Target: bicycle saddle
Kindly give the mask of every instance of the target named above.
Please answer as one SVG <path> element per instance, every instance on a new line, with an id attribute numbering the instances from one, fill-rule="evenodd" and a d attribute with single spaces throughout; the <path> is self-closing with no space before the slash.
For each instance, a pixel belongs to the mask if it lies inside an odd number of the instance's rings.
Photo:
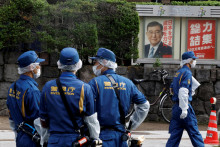
<path id="1" fill-rule="evenodd" d="M 139 84 L 146 81 L 146 79 L 134 79 L 132 80 L 135 84 Z"/>

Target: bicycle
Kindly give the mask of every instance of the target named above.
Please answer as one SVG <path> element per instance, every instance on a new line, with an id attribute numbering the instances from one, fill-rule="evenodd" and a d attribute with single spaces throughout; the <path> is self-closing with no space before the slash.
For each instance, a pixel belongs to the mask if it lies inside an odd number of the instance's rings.
<path id="1" fill-rule="evenodd" d="M 168 77 L 169 73 L 165 70 L 164 69 L 160 70 L 155 70 L 149 74 L 153 74 L 154 75 L 159 73 L 161 77 L 163 84 L 164 87 L 163 88 L 159 95 L 154 102 L 149 105 L 153 106 L 151 105 L 156 105 L 157 102 L 160 101 L 159 104 L 159 109 L 158 113 L 162 114 L 163 119 L 167 122 L 170 123 L 170 122 L 172 115 L 172 107 L 174 103 L 173 102 L 171 98 L 170 88 L 170 84 L 169 80 L 172 78 Z M 140 83 L 148 81 L 147 79 L 134 79 L 132 80 L 137 87 L 140 91 Z M 132 114 L 134 111 L 133 105 L 132 105 L 128 114 L 126 117 L 127 118 L 132 115 Z"/>

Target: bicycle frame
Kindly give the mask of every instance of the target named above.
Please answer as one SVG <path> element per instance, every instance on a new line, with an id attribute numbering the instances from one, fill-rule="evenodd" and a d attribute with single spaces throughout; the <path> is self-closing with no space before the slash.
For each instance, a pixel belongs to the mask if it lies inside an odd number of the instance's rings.
<path id="1" fill-rule="evenodd" d="M 166 93 L 167 88 L 165 86 L 162 91 L 160 93 L 156 100 L 151 104 L 149 105 L 155 105 L 158 101 L 159 99 L 161 104 L 161 101 L 164 94 L 165 91 Z"/>
<path id="2" fill-rule="evenodd" d="M 160 92 L 158 97 L 150 104 L 151 106 L 154 105 L 158 104 L 158 112 L 159 116 L 161 113 L 165 121 L 169 123 L 170 122 L 170 118 L 172 109 L 172 99 L 169 97 L 171 96 L 170 89 L 170 85 L 169 78 L 167 78 L 168 74 L 169 73 L 165 70 L 157 70 L 153 72 L 153 74 L 158 73 L 160 74 L 162 79 L 161 80 L 163 84 L 163 88 L 161 92 Z M 138 85 L 136 85 L 139 90 L 141 89 L 140 87 L 140 83 L 143 82 L 147 81 L 147 79 L 133 79 L 133 82 Z M 159 101 L 159 104 L 156 103 Z"/>
<path id="3" fill-rule="evenodd" d="M 161 108 L 163 100 L 165 99 L 168 94 L 165 93 L 161 99 L 160 101 L 159 108 L 160 112 L 161 110 Z"/>

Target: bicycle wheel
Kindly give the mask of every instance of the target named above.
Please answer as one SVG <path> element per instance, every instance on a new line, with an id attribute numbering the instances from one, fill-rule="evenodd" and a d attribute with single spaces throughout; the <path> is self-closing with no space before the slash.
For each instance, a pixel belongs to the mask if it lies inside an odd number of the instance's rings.
<path id="1" fill-rule="evenodd" d="M 163 118 L 166 122 L 170 123 L 170 121 L 172 117 L 172 107 L 174 103 L 173 102 L 171 98 L 171 97 L 166 94 L 167 95 L 164 95 L 161 101 L 160 106 L 160 110 L 162 114 Z"/>

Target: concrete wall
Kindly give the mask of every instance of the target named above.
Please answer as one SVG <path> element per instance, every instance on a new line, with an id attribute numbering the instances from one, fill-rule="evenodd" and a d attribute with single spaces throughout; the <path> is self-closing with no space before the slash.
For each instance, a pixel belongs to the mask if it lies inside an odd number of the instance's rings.
<path id="1" fill-rule="evenodd" d="M 220 69 L 215 67 L 216 66 L 199 65 L 197 69 L 192 70 L 194 76 L 201 84 L 201 85 L 196 92 L 196 94 L 193 98 L 192 104 L 196 114 L 199 123 L 208 123 L 211 106 L 209 100 L 212 96 L 220 99 Z M 17 67 L 16 63 L 17 57 L 22 53 L 16 52 L 12 52 L 6 53 L 0 52 L 0 115 L 8 115 L 8 112 L 6 106 L 7 91 L 11 84 L 19 78 L 19 76 L 17 73 Z M 152 64 L 145 64 L 145 66 L 132 66 L 124 67 L 126 66 L 121 66 L 117 69 L 117 73 L 130 79 L 135 78 L 147 78 L 148 80 L 140 85 L 143 92 L 147 98 L 151 103 L 155 100 L 161 91 L 163 86 L 160 77 L 157 78 L 148 76 L 150 72 L 156 69 L 152 67 Z M 46 53 L 42 53 L 38 55 L 46 60 L 42 65 L 42 75 L 37 81 L 39 85 L 39 89 L 42 89 L 43 85 L 49 80 L 57 78 L 61 72 L 57 68 L 56 62 L 58 62 L 59 54 L 55 53 L 51 53 L 50 55 Z M 94 77 L 91 65 L 87 65 L 78 71 L 77 75 L 82 81 L 88 82 Z M 158 105 L 156 105 L 151 107 L 149 114 L 146 121 L 163 121 L 162 117 L 158 113 Z M 163 68 L 170 72 L 170 78 L 174 75 L 178 68 L 178 65 L 162 65 L 162 67 L 157 69 Z M 216 109 L 219 109 L 220 105 L 220 100 L 217 102 Z"/>

